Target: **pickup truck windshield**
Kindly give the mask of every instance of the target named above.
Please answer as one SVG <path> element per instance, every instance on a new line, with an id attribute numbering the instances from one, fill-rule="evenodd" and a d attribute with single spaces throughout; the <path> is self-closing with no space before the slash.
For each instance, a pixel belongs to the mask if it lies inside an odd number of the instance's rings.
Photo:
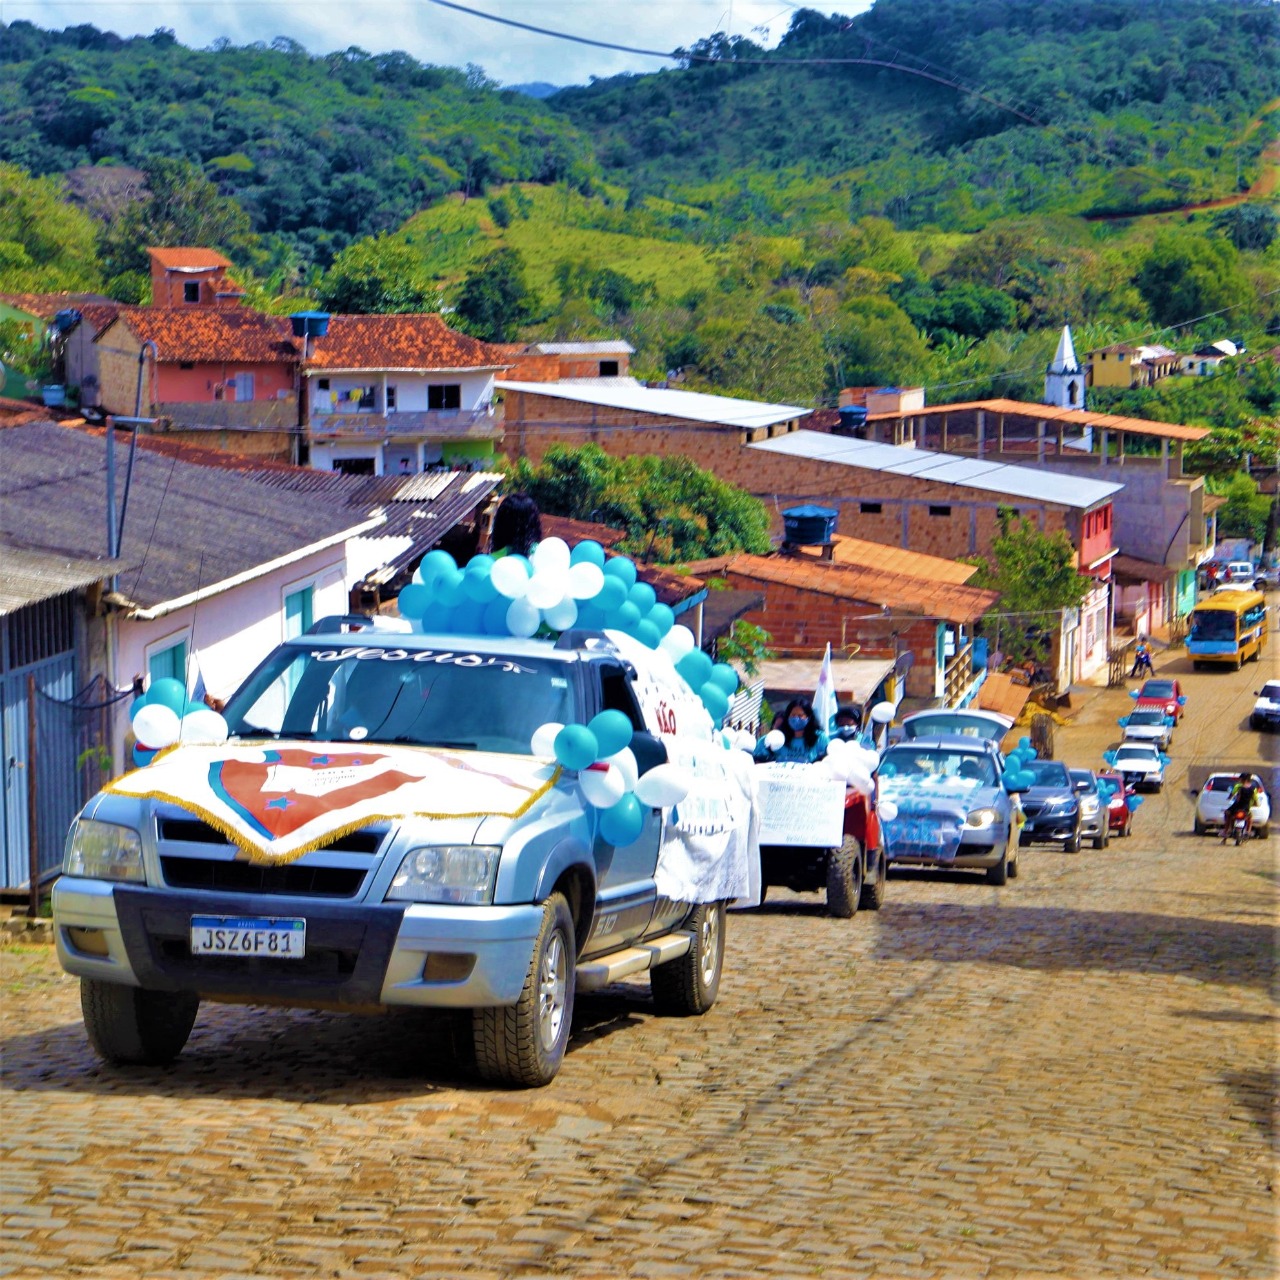
<path id="1" fill-rule="evenodd" d="M 362 741 L 529 754 L 532 733 L 545 722 L 571 723 L 578 719 L 572 665 L 556 659 L 516 659 L 469 649 L 432 650 L 320 646 L 283 646 L 268 659 L 229 701 L 224 713 L 233 738 L 296 738 L 329 741 Z"/>

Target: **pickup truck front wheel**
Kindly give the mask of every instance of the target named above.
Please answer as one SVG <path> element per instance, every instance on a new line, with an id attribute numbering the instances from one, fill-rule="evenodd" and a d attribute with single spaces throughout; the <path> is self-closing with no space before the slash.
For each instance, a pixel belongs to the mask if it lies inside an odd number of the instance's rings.
<path id="1" fill-rule="evenodd" d="M 651 990 L 655 1005 L 660 1013 L 678 1016 L 694 1016 L 703 1014 L 715 1003 L 723 965 L 726 911 L 723 903 L 699 904 L 690 920 L 689 927 L 694 934 L 690 950 L 679 958 L 654 967 L 650 974 Z"/>
<path id="2" fill-rule="evenodd" d="M 549 1083 L 559 1071 L 569 1040 L 573 1010 L 576 951 L 573 920 L 565 896 L 554 892 L 543 905 L 543 918 L 521 994 L 516 1005 L 473 1010 L 473 1036 L 477 1070 L 484 1080 L 524 1087 L 540 1087 Z"/>
<path id="3" fill-rule="evenodd" d="M 199 999 L 194 994 L 148 991 L 124 985 L 81 977 L 81 1003 L 83 1020 L 92 1046 L 102 1059 L 111 1065 L 163 1065 L 175 1059 L 187 1042 L 198 1011 Z"/>
<path id="4" fill-rule="evenodd" d="M 840 848 L 831 850 L 828 855 L 826 901 L 828 913 L 836 918 L 850 918 L 855 914 L 860 904 L 863 886 L 863 866 L 861 846 L 855 837 L 846 835 Z"/>

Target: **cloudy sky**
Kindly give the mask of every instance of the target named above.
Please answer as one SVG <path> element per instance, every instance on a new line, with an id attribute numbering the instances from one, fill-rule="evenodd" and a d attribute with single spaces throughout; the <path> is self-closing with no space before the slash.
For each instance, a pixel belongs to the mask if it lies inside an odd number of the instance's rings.
<path id="1" fill-rule="evenodd" d="M 502 84 L 542 81 L 563 85 L 627 71 L 650 71 L 671 65 L 670 61 L 572 43 L 504 26 L 422 0 L 0 0 L 0 21 L 28 20 L 47 29 L 87 22 L 127 37 L 168 26 L 184 44 L 200 48 L 223 36 L 238 44 L 289 36 L 317 54 L 356 45 L 372 53 L 403 49 L 423 62 L 459 66 L 474 62 Z M 782 0 L 557 0 L 459 0 L 469 7 L 497 16 L 592 39 L 645 49 L 669 50 L 719 31 L 745 36 L 771 47 L 786 30 L 795 11 L 803 5 Z M 869 0 L 845 0 L 838 9 L 851 15 L 869 7 Z M 828 13 L 837 6 L 811 0 L 811 6 Z"/>

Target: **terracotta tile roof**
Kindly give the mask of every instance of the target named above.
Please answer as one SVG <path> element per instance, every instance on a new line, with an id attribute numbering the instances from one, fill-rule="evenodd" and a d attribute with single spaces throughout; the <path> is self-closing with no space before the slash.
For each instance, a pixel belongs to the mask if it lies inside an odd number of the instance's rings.
<path id="1" fill-rule="evenodd" d="M 962 402 L 926 406 L 921 409 L 871 413 L 867 419 L 872 422 L 926 418 L 936 414 L 968 412 L 982 410 L 988 413 L 1051 423 L 1060 421 L 1066 424 L 1124 433 L 1191 442 L 1201 440 L 1210 434 L 1209 429 L 1058 407 L 1052 405 L 1003 399 Z M 992 424 L 988 424 L 988 432 L 992 431 Z"/>
<path id="2" fill-rule="evenodd" d="M 943 583 L 964 584 L 977 572 L 977 567 L 953 560 L 862 539 L 836 534 L 833 540 L 833 561 L 838 564 L 881 570 Z M 801 554 L 816 556 L 818 552 L 801 549 Z"/>
<path id="3" fill-rule="evenodd" d="M 71 292 L 64 291 L 48 293 L 0 293 L 0 302 L 50 322 L 59 311 L 75 309 L 83 313 L 87 304 L 93 304 L 118 308 L 119 304 L 101 294 L 89 292 Z"/>
<path id="4" fill-rule="evenodd" d="M 153 262 L 166 269 L 174 270 L 189 269 L 200 270 L 222 268 L 229 268 L 233 265 L 226 257 L 211 249 L 200 247 L 148 247 L 147 252 Z"/>
<path id="5" fill-rule="evenodd" d="M 984 615 L 999 599 L 996 592 L 889 571 L 826 562 L 801 556 L 764 556 L 744 555 L 729 558 L 724 565 L 725 572 L 755 581 L 774 583 L 850 601 L 879 606 L 926 617 L 935 617 L 958 623 L 971 623 Z"/>
<path id="6" fill-rule="evenodd" d="M 483 342 L 449 328 L 438 314 L 399 314 L 391 315 L 332 315 L 326 336 L 311 341 L 307 370 L 384 370 L 413 371 L 483 369 L 506 369 L 514 363 L 506 348 Z"/>
<path id="7" fill-rule="evenodd" d="M 289 320 L 264 315 L 245 308 L 181 307 L 127 307 L 120 310 L 115 323 L 124 324 L 141 340 L 155 342 L 161 363 L 189 361 L 198 363 L 232 361 L 256 363 L 296 363 L 300 353 L 292 338 Z M 94 340 L 101 341 L 112 326 L 108 324 Z"/>

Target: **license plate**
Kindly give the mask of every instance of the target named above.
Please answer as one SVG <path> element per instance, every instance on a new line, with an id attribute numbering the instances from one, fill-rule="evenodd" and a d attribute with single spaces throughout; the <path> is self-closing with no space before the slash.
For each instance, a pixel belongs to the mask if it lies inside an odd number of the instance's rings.
<path id="1" fill-rule="evenodd" d="M 303 958 L 305 950 L 306 920 L 301 918 L 257 918 L 193 916 L 191 920 L 190 950 L 193 955 L 222 955 L 275 958 Z"/>

